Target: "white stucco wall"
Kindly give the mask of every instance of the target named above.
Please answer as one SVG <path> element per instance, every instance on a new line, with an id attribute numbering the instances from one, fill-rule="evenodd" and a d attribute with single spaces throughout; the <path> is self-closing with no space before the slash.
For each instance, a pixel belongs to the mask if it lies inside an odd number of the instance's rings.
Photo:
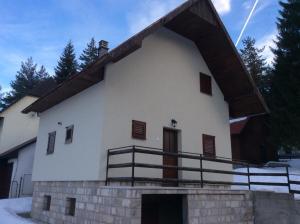
<path id="1" fill-rule="evenodd" d="M 38 130 L 39 119 L 35 113 L 23 114 L 21 111 L 32 103 L 38 99 L 35 97 L 29 96 L 25 96 L 6 110 L 0 113 L 0 117 L 4 117 L 2 128 L 0 127 L 1 131 L 0 140 L 0 154 L 26 141 L 36 137 Z"/>
<path id="2" fill-rule="evenodd" d="M 216 156 L 231 157 L 228 105 L 214 79 L 212 84 L 213 96 L 206 95 L 200 92 L 199 73 L 202 72 L 211 75 L 210 71 L 194 43 L 166 29 L 162 29 L 144 40 L 142 48 L 116 63 L 106 66 L 105 80 L 61 103 L 41 114 L 41 119 L 34 165 L 33 180 L 105 180 L 106 149 L 129 145 L 139 145 L 162 148 L 163 127 L 170 127 L 170 120 L 174 118 L 178 121 L 177 129 L 180 129 L 180 141 L 179 150 L 198 153 L 202 153 L 202 134 L 216 135 Z M 135 140 L 131 138 L 131 123 L 133 119 L 147 122 L 147 141 Z M 48 132 L 57 131 L 56 138 L 55 152 L 51 155 L 46 155 Z M 74 123 L 74 136 L 73 143 L 69 145 L 64 145 L 65 127 Z M 137 170 L 137 175 L 161 177 L 161 170 Z M 146 156 L 137 158 L 138 162 L 153 161 L 161 164 L 161 157 Z M 125 168 L 111 173 L 120 176 L 127 172 Z M 199 162 L 192 163 L 183 159 L 182 164 L 199 166 Z M 62 126 L 58 126 L 57 122 L 62 122 Z M 127 162 L 124 157 L 121 162 Z M 186 178 L 190 174 L 184 174 Z"/>
<path id="3" fill-rule="evenodd" d="M 202 153 L 202 134 L 212 135 L 216 137 L 216 156 L 231 158 L 228 104 L 224 101 L 224 97 L 214 79 L 212 83 L 212 96 L 207 95 L 200 92 L 199 73 L 211 74 L 204 60 L 195 44 L 191 41 L 180 36 L 166 29 L 162 29 L 157 33 L 148 37 L 144 40 L 142 48 L 115 64 L 108 66 L 106 71 L 105 88 L 106 99 L 104 116 L 105 116 L 103 137 L 104 149 L 130 145 L 139 145 L 162 148 L 163 144 L 163 127 L 170 127 L 170 122 L 174 117 L 178 122 L 177 129 L 180 129 L 180 143 L 179 150 L 189 152 Z M 138 120 L 147 122 L 147 141 L 131 139 L 131 120 Z M 139 168 L 136 173 L 141 176 L 152 176 L 161 177 L 161 170 L 147 170 Z M 155 161 L 161 164 L 161 159 L 148 155 L 141 158 L 137 162 Z M 199 167 L 199 161 L 193 161 L 185 159 L 181 161 L 183 165 Z M 130 174 L 130 170 L 118 169 L 111 172 L 111 175 Z M 184 172 L 184 178 L 200 177 L 198 173 Z M 100 179 L 105 179 L 105 166 L 103 165 L 100 172 Z M 102 151 L 101 164 L 105 164 L 105 151 Z M 219 165 L 224 169 L 225 165 Z"/>
<path id="4" fill-rule="evenodd" d="M 31 180 L 31 177 L 33 165 L 34 155 L 36 144 L 37 143 L 33 143 L 23 148 L 19 151 L 18 156 L 17 158 L 10 161 L 11 162 L 13 162 L 13 169 L 11 181 L 10 197 L 17 197 L 17 196 L 19 192 L 19 187 L 21 183 L 21 177 L 22 179 L 22 185 L 23 185 L 20 190 L 20 196 L 25 195 L 29 195 L 33 188 Z"/>
<path id="5" fill-rule="evenodd" d="M 103 105 L 103 83 L 99 83 L 72 97 L 44 112 L 40 114 L 40 124 L 37 142 L 36 152 L 34 162 L 33 180 L 37 181 L 56 180 L 54 181 L 67 180 L 97 180 L 99 171 L 100 159 L 99 161 L 102 135 L 102 121 L 103 117 L 102 113 Z M 56 137 L 54 153 L 49 155 L 46 154 L 48 137 L 48 133 L 56 130 Z M 65 144 L 65 130 L 68 125 L 74 125 L 73 142 L 70 144 Z M 59 121 L 63 125 L 58 125 Z"/>

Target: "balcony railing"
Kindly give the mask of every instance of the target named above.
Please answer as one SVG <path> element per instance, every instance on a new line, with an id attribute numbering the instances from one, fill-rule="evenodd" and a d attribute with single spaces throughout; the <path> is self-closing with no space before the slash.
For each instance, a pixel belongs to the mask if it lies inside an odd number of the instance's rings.
<path id="1" fill-rule="evenodd" d="M 106 184 L 107 185 L 111 182 L 130 182 L 131 186 L 135 186 L 136 182 L 142 182 L 168 184 L 174 185 L 183 184 L 196 184 L 202 187 L 206 184 L 213 185 L 230 185 L 246 186 L 250 190 L 252 185 L 278 186 L 283 187 L 287 187 L 289 193 L 300 194 L 300 191 L 291 189 L 291 185 L 300 185 L 300 181 L 290 180 L 290 175 L 295 175 L 289 173 L 289 168 L 286 166 L 283 171 L 272 173 L 251 172 L 251 168 L 261 168 L 261 166 L 254 165 L 243 161 L 238 161 L 220 157 L 210 157 L 195 153 L 183 152 L 174 153 L 166 152 L 161 149 L 157 148 L 146 147 L 133 145 L 134 146 L 129 146 L 111 149 L 107 151 Z M 174 170 L 184 172 L 191 172 L 195 174 L 191 176 L 198 178 L 185 178 L 184 176 L 175 178 L 164 178 L 162 174 L 154 177 L 151 175 L 147 176 L 147 172 L 143 172 L 142 176 L 140 175 L 136 175 L 137 168 L 161 170 Z M 185 164 L 173 165 L 163 165 L 162 159 L 163 157 L 176 158 L 177 160 L 182 159 L 195 161 L 192 166 L 187 161 Z M 255 176 L 270 177 L 285 177 L 287 181 L 283 182 L 252 181 L 251 178 Z M 224 181 L 222 175 L 235 175 L 247 177 L 247 182 Z M 240 172 L 229 169 L 227 170 L 223 168 L 225 166 L 238 165 L 245 168 L 247 172 Z M 118 174 L 111 177 L 110 171 L 120 169 L 129 169 L 129 174 L 120 174 L 123 172 L 114 172 Z M 148 155 L 147 159 L 143 158 L 140 162 L 136 158 L 142 155 L 143 156 Z M 113 157 L 124 156 L 127 158 L 120 158 L 116 160 Z M 157 155 L 162 158 L 159 160 L 152 158 Z M 224 164 L 219 170 L 217 164 Z M 217 175 L 210 176 L 206 174 L 219 174 Z M 194 165 L 198 163 L 198 167 Z"/>

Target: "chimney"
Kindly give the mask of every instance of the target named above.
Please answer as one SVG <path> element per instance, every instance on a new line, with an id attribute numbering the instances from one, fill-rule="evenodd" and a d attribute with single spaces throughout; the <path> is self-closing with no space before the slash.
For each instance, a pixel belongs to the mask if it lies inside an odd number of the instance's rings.
<path id="1" fill-rule="evenodd" d="M 107 53 L 109 49 L 108 46 L 108 42 L 104 40 L 101 40 L 99 43 L 98 53 L 98 57 L 100 57 Z"/>

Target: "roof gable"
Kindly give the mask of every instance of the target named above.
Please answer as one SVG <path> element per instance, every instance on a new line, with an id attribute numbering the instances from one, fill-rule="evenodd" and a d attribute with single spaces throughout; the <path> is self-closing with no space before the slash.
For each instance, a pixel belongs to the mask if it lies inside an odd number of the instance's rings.
<path id="1" fill-rule="evenodd" d="M 111 63 L 115 63 L 140 48 L 141 49 L 144 38 L 156 31 L 161 27 L 165 27 L 195 42 L 215 79 L 224 95 L 225 99 L 229 104 L 230 112 L 230 117 L 235 117 L 244 116 L 252 114 L 264 113 L 268 111 L 263 99 L 250 76 L 247 72 L 244 65 L 225 28 L 210 0 L 189 0 L 154 23 L 146 28 L 103 56 L 97 61 L 85 70 L 71 77 L 46 95 L 35 102 L 24 110 L 25 113 L 32 111 L 42 112 L 70 97 L 99 82 L 104 79 L 104 69 L 106 64 Z"/>

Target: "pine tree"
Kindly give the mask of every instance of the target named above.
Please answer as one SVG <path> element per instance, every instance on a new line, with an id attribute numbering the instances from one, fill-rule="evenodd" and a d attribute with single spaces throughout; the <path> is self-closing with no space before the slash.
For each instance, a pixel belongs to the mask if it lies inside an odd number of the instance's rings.
<path id="1" fill-rule="evenodd" d="M 4 94 L 2 92 L 2 88 L 0 85 L 0 113 L 2 111 L 5 105 L 3 103 L 3 96 Z"/>
<path id="2" fill-rule="evenodd" d="M 42 82 L 50 78 L 49 74 L 48 74 L 43 66 L 41 67 L 39 71 L 37 71 L 37 64 L 34 63 L 32 58 L 28 58 L 27 61 L 21 63 L 21 67 L 19 71 L 17 71 L 17 74 L 15 80 L 10 83 L 12 90 L 4 95 L 1 101 L 1 103 L 4 108 L 8 106 L 12 103 L 21 98 L 27 94 L 40 84 Z"/>
<path id="3" fill-rule="evenodd" d="M 96 44 L 96 42 L 94 38 L 93 37 L 89 43 L 88 43 L 86 48 L 84 49 L 82 54 L 81 54 L 79 58 L 81 61 L 81 62 L 80 66 L 81 70 L 85 69 L 86 67 L 97 60 L 98 56 L 98 50 Z"/>
<path id="4" fill-rule="evenodd" d="M 58 64 L 56 68 L 55 69 L 55 79 L 57 83 L 60 83 L 67 79 L 68 77 L 73 75 L 77 73 L 78 69 L 78 64 L 76 58 L 74 47 L 71 41 L 70 40 L 64 49 L 64 50 L 58 62 Z"/>
<path id="5" fill-rule="evenodd" d="M 266 60 L 262 55 L 263 50 L 264 52 L 264 46 L 263 48 L 259 48 L 255 47 L 255 43 L 256 43 L 255 39 L 250 37 L 247 37 L 242 41 L 243 45 L 243 49 L 240 49 L 241 55 L 242 58 L 246 66 L 256 85 L 263 94 L 265 95 L 266 91 L 268 91 L 269 87 L 269 82 L 265 82 L 268 80 L 267 74 L 268 76 L 267 70 L 268 68 L 266 64 Z"/>
<path id="6" fill-rule="evenodd" d="M 278 39 L 276 42 L 277 47 L 273 50 L 275 57 L 272 81 L 271 86 L 270 102 L 271 116 L 271 128 L 272 140 L 280 147 L 285 150 L 300 149 L 300 71 L 300 12 L 300 0 L 288 0 L 285 2 L 280 2 L 281 7 L 280 16 L 277 23 L 278 31 Z"/>

